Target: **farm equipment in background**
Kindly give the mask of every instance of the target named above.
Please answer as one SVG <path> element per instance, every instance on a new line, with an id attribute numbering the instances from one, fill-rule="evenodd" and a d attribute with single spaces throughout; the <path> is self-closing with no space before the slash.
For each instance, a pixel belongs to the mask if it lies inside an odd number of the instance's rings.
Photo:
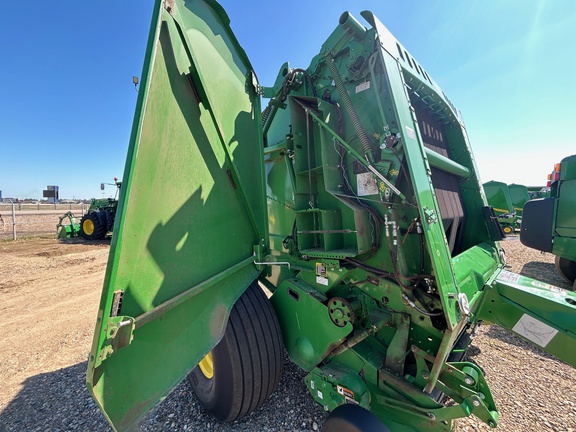
<path id="1" fill-rule="evenodd" d="M 550 197 L 550 188 L 546 186 L 529 186 L 527 187 L 530 198 L 531 199 L 546 198 Z"/>
<path id="2" fill-rule="evenodd" d="M 527 246 L 545 252 L 549 252 L 555 255 L 556 268 L 563 277 L 574 284 L 574 290 L 576 291 L 576 161 L 576 154 L 563 159 L 560 163 L 556 164 L 553 171 L 548 177 L 548 182 L 547 186 L 550 190 L 550 197 L 532 200 L 525 204 L 520 237 L 521 242 Z"/>
<path id="3" fill-rule="evenodd" d="M 227 14 L 216 1 L 156 1 L 108 264 L 87 373 L 88 389 L 115 430 L 130 430 L 187 375 L 200 403 L 220 421 L 235 421 L 260 407 L 280 382 L 284 345 L 292 361 L 306 371 L 305 383 L 313 399 L 330 412 L 323 431 L 449 431 L 454 419 L 475 415 L 493 428 L 498 424 L 498 412 L 482 370 L 463 357 L 480 322 L 499 324 L 571 364 L 576 366 L 576 294 L 506 271 L 500 226 L 483 193 L 461 115 L 427 72 L 370 11 L 361 12 L 370 27 L 366 29 L 347 11 L 306 70 L 282 65 L 273 87 L 262 87 L 229 26 Z M 271 101 L 261 115 L 261 95 Z M 269 301 L 263 293 L 262 284 L 273 293 Z"/>
<path id="4" fill-rule="evenodd" d="M 523 207 L 525 203 L 531 199 L 527 187 L 523 185 L 515 184 L 509 184 L 508 187 L 514 210 L 516 214 L 518 229 L 520 225 L 523 212 Z"/>
<path id="5" fill-rule="evenodd" d="M 490 181 L 483 184 L 483 186 L 488 204 L 493 207 L 497 219 L 505 235 L 512 234 L 520 226 L 518 218 L 507 183 L 495 181 Z"/>
<path id="6" fill-rule="evenodd" d="M 59 217 L 59 221 L 56 228 L 58 238 L 64 238 L 75 237 L 79 235 L 80 229 L 80 223 L 78 218 L 72 213 L 74 212 L 69 211 Z M 69 223 L 62 223 L 66 218 Z"/>
<path id="7" fill-rule="evenodd" d="M 115 183 L 110 185 L 116 186 L 116 194 L 114 198 L 104 198 L 98 199 L 92 198 L 88 211 L 83 216 L 80 222 L 80 228 L 79 235 L 88 240 L 92 240 L 103 239 L 108 233 L 113 231 L 114 224 L 118 203 L 118 196 L 121 186 L 121 182 L 115 177 Z M 105 183 L 101 183 L 101 190 L 105 190 Z"/>
<path id="8" fill-rule="evenodd" d="M 64 238 L 80 236 L 88 240 L 95 240 L 102 239 L 110 232 L 112 232 L 118 203 L 118 194 L 121 188 L 121 184 L 115 176 L 114 183 L 101 183 L 101 190 L 105 190 L 105 185 L 111 185 L 116 186 L 116 194 L 114 198 L 102 198 L 100 199 L 92 198 L 87 212 L 80 217 L 76 216 L 70 211 L 61 216 L 57 225 L 57 238 Z M 64 219 L 68 219 L 68 223 L 63 223 Z"/>

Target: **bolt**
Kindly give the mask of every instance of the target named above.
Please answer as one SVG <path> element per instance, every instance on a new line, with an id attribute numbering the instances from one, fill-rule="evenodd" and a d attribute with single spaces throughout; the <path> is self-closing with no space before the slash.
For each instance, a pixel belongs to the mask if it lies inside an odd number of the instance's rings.
<path id="1" fill-rule="evenodd" d="M 426 380 L 430 379 L 429 378 L 429 372 L 425 371 L 422 372 L 422 377 Z"/>
<path id="2" fill-rule="evenodd" d="M 480 405 L 480 401 L 477 399 L 473 399 L 472 402 L 475 407 L 479 407 Z"/>
<path id="3" fill-rule="evenodd" d="M 435 415 L 431 413 L 427 413 L 427 415 L 431 420 L 435 420 L 436 419 Z"/>
<path id="4" fill-rule="evenodd" d="M 492 421 L 490 421 L 489 420 L 488 425 L 493 428 L 496 427 L 496 423 Z"/>
<path id="5" fill-rule="evenodd" d="M 472 385 L 474 384 L 474 380 L 471 377 L 467 376 L 464 381 L 468 385 Z"/>

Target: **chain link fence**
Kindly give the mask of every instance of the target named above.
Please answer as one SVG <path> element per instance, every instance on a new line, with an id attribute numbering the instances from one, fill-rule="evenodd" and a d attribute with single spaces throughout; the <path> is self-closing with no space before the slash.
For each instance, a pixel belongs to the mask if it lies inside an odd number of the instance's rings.
<path id="1" fill-rule="evenodd" d="M 5 240 L 13 240 L 34 237 L 45 237 L 52 236 L 56 237 L 57 233 L 57 226 L 61 218 L 65 213 L 71 212 L 78 222 L 90 205 L 88 204 L 76 203 L 64 204 L 60 203 L 56 204 L 2 203 L 0 206 L 0 241 Z M 66 218 L 62 220 L 62 224 L 68 224 L 70 219 Z"/>

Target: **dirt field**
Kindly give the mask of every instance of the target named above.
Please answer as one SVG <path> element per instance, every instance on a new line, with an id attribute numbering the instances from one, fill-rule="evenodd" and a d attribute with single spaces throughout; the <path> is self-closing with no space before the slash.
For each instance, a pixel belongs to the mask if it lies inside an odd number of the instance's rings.
<path id="1" fill-rule="evenodd" d="M 109 431 L 109 427 L 85 389 L 84 378 L 110 241 L 88 242 L 78 239 L 36 239 L 0 242 L 0 431 Z M 576 431 L 576 370 L 531 346 L 511 334 L 496 327 L 485 327 L 473 342 L 470 358 L 484 368 L 501 416 L 498 431 Z M 279 389 L 263 408 L 242 421 L 226 425 L 217 424 L 200 410 L 186 382 L 182 383 L 141 426 L 141 430 L 206 430 L 229 431 L 235 430 L 302 431 L 317 430 L 325 415 L 308 395 L 301 381 L 303 374 L 287 361 L 285 375 Z M 516 238 L 502 243 L 508 253 L 512 271 L 519 272 L 565 288 L 570 286 L 556 274 L 552 257 L 524 248 Z M 460 431 L 491 430 L 476 419 L 465 419 L 456 428 Z"/>
<path id="2" fill-rule="evenodd" d="M 86 360 L 89 351 L 109 247 L 109 241 L 86 243 L 79 239 L 63 242 L 53 239 L 29 239 L 12 242 L 0 242 L 0 275 L 0 310 L 1 318 L 0 325 L 2 337 L 0 344 L 0 374 L 3 383 L 0 387 L 0 403 L 5 406 L 21 389 L 21 384 L 34 373 L 54 371 Z"/>
<path id="3" fill-rule="evenodd" d="M 13 218 L 11 211 L 3 211 L 0 214 L 0 240 L 13 240 L 14 236 L 14 228 L 16 232 L 16 238 L 19 239 L 31 238 L 41 236 L 48 237 L 56 235 L 57 229 L 57 225 L 61 216 L 70 211 L 75 216 L 74 222 L 79 223 L 83 214 L 82 209 L 74 209 L 70 210 L 64 208 L 62 209 L 40 210 L 20 210 L 15 212 L 15 218 Z M 66 218 L 61 222 L 66 225 L 71 222 Z M 14 221 L 16 221 L 16 225 L 14 226 Z"/>

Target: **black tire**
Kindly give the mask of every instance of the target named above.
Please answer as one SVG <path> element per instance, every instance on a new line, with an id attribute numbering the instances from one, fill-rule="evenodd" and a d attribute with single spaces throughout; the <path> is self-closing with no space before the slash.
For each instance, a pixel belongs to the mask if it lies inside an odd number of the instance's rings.
<path id="1" fill-rule="evenodd" d="M 80 225 L 80 234 L 84 239 L 91 240 L 96 240 L 104 238 L 107 232 L 106 225 L 105 221 L 103 221 L 98 212 L 91 212 L 84 215 L 81 220 Z"/>
<path id="2" fill-rule="evenodd" d="M 339 406 L 332 411 L 328 416 L 322 427 L 322 432 L 390 432 L 390 429 L 386 426 L 373 414 L 361 406 L 353 404 L 345 404 Z"/>
<path id="3" fill-rule="evenodd" d="M 571 283 L 574 283 L 576 280 L 576 262 L 562 257 L 556 256 L 555 261 L 556 267 L 559 273 L 567 280 Z"/>
<path id="4" fill-rule="evenodd" d="M 256 282 L 253 282 L 233 306 L 223 338 L 211 351 L 213 370 L 213 376 L 209 379 L 198 366 L 189 374 L 188 378 L 197 397 L 205 410 L 222 422 L 235 421 L 259 408 L 275 389 L 281 377 L 284 359 L 282 337 L 278 321 L 271 304 Z"/>

